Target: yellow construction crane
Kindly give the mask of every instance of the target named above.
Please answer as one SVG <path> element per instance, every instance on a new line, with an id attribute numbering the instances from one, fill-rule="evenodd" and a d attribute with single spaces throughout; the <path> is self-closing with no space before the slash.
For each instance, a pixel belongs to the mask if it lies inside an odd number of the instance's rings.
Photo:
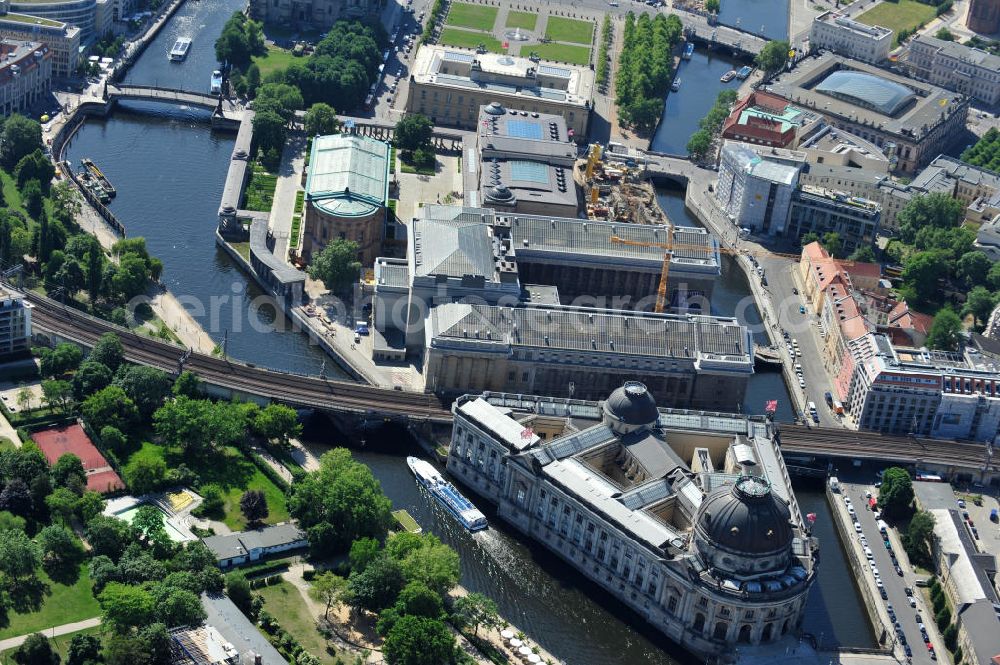
<path id="1" fill-rule="evenodd" d="M 590 145 L 589 151 L 586 164 L 585 178 L 587 183 L 591 183 L 593 179 L 595 167 L 599 164 L 602 156 L 602 149 L 600 144 L 595 143 Z"/>

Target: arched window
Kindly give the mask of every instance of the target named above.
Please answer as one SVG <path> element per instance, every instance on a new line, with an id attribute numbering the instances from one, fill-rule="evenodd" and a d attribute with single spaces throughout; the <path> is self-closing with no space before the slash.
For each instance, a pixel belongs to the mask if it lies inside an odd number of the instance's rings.
<path id="1" fill-rule="evenodd" d="M 699 612 L 700 613 L 696 613 L 694 622 L 692 626 L 693 631 L 697 633 L 703 633 L 705 625 L 706 620 L 705 615 Z"/>
<path id="2" fill-rule="evenodd" d="M 739 642 L 749 644 L 751 641 L 751 635 L 752 627 L 748 624 L 743 624 L 740 629 L 738 639 Z"/>
<path id="3" fill-rule="evenodd" d="M 713 638 L 717 640 L 725 640 L 727 635 L 728 629 L 728 625 L 725 621 L 720 621 L 715 624 L 715 628 L 713 632 Z"/>
<path id="4" fill-rule="evenodd" d="M 781 634 L 784 635 L 788 633 L 790 625 L 789 620 L 786 619 L 783 624 Z"/>
<path id="5" fill-rule="evenodd" d="M 773 623 L 767 623 L 764 627 L 762 634 L 762 641 L 766 642 L 772 640 L 773 627 Z"/>

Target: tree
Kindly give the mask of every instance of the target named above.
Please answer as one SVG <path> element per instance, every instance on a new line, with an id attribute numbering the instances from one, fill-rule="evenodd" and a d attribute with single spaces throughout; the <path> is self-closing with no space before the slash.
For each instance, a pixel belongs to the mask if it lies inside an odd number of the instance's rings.
<path id="1" fill-rule="evenodd" d="M 837 257 L 841 256 L 842 246 L 842 241 L 839 233 L 832 231 L 824 234 L 822 240 L 822 244 L 832 256 Z"/>
<path id="2" fill-rule="evenodd" d="M 924 565 L 931 563 L 931 552 L 933 533 L 935 521 L 934 515 L 926 511 L 917 511 L 912 517 L 906 533 L 904 543 L 907 553 L 914 562 Z"/>
<path id="3" fill-rule="evenodd" d="M 643 98 L 634 102 L 627 107 L 627 114 L 632 125 L 638 132 L 647 133 L 651 132 L 659 121 L 663 111 L 663 101 L 659 98 Z"/>
<path id="4" fill-rule="evenodd" d="M 88 251 L 85 260 L 86 266 L 87 288 L 89 297 L 92 303 L 96 303 L 102 290 L 105 261 L 103 250 L 98 243 L 94 243 Z"/>
<path id="5" fill-rule="evenodd" d="M 885 516 L 891 519 L 899 519 L 905 517 L 909 512 L 914 496 L 911 477 L 907 471 L 900 467 L 890 467 L 883 472 L 882 484 L 879 489 L 878 504 Z"/>
<path id="6" fill-rule="evenodd" d="M 128 444 L 128 439 L 120 430 L 113 426 L 107 425 L 100 430 L 100 440 L 104 447 L 118 455 L 124 452 Z"/>
<path id="7" fill-rule="evenodd" d="M 720 0 L 706 0 L 705 5 L 705 10 L 710 13 L 718 13 L 721 5 Z"/>
<path id="8" fill-rule="evenodd" d="M 165 584 L 159 584 L 154 589 L 153 595 L 155 603 L 157 620 L 168 626 L 199 625 L 205 620 L 206 615 L 198 595 L 189 590 L 170 586 Z"/>
<path id="9" fill-rule="evenodd" d="M 29 180 L 22 188 L 22 201 L 25 209 L 31 218 L 37 220 L 40 224 L 36 227 L 38 242 L 32 245 L 37 249 L 36 256 L 43 262 L 47 261 L 53 245 L 47 232 L 48 219 L 45 213 L 43 205 L 44 200 L 41 185 L 37 180 Z"/>
<path id="10" fill-rule="evenodd" d="M 28 181 L 34 180 L 38 182 L 43 194 L 47 194 L 51 187 L 51 182 L 55 175 L 55 168 L 51 161 L 46 157 L 39 147 L 31 153 L 26 155 L 19 160 L 14 170 L 14 176 L 19 188 L 23 188 Z"/>
<path id="11" fill-rule="evenodd" d="M 946 27 L 941 27 L 935 34 L 935 38 L 945 41 L 954 41 L 955 37 L 953 33 Z"/>
<path id="12" fill-rule="evenodd" d="M 380 555 L 381 551 L 379 543 L 376 539 L 366 537 L 357 539 L 351 543 L 349 555 L 349 562 L 351 571 L 362 571 L 374 560 Z"/>
<path id="13" fill-rule="evenodd" d="M 7 531 L 25 531 L 26 525 L 26 521 L 24 518 L 14 515 L 8 511 L 0 511 L 0 532 Z"/>
<path id="14" fill-rule="evenodd" d="M 105 508 L 106 503 L 101 494 L 96 491 L 85 491 L 78 499 L 75 506 L 75 512 L 85 524 L 102 513 Z"/>
<path id="15" fill-rule="evenodd" d="M 77 368 L 80 364 L 83 356 L 81 349 L 73 343 L 63 342 L 50 351 L 43 353 L 40 363 L 40 371 L 45 376 L 53 377 L 62 375 Z"/>
<path id="16" fill-rule="evenodd" d="M 19 665 L 59 665 L 61 660 L 58 654 L 53 650 L 48 638 L 42 633 L 34 633 L 27 636 L 24 642 L 14 650 L 12 657 L 15 663 Z"/>
<path id="17" fill-rule="evenodd" d="M 900 229 L 900 238 L 908 244 L 912 244 L 918 231 L 925 227 L 944 229 L 958 226 L 964 218 L 965 207 L 962 202 L 945 193 L 937 192 L 912 198 L 900 211 L 897 215 L 897 223 Z"/>
<path id="18" fill-rule="evenodd" d="M 312 105 L 306 112 L 304 118 L 304 127 L 307 135 L 312 136 L 334 134 L 339 130 L 339 123 L 335 109 L 326 103 L 319 102 Z"/>
<path id="19" fill-rule="evenodd" d="M 408 615 L 401 617 L 389 632 L 383 646 L 383 654 L 388 665 L 438 665 L 451 662 L 455 654 L 455 638 L 449 629 L 442 621 L 425 617 Z"/>
<path id="20" fill-rule="evenodd" d="M 925 343 L 931 349 L 950 351 L 957 351 L 961 345 L 963 329 L 961 321 L 957 314 L 951 309 L 946 307 L 938 311 L 933 320 L 932 326 Z"/>
<path id="21" fill-rule="evenodd" d="M 99 514 L 88 521 L 85 531 L 86 538 L 92 549 L 94 555 L 104 555 L 116 560 L 120 557 L 128 545 L 136 539 L 134 528 L 127 522 L 118 518 Z"/>
<path id="22" fill-rule="evenodd" d="M 901 276 L 907 290 L 908 299 L 914 299 L 920 303 L 930 302 L 937 298 L 939 293 L 938 281 L 947 275 L 947 261 L 940 251 L 921 251 L 912 255 L 907 259 Z"/>
<path id="23" fill-rule="evenodd" d="M 186 454 L 200 455 L 208 451 L 214 439 L 214 430 L 215 422 L 213 405 L 210 401 L 203 399 L 192 399 L 182 396 L 167 402 L 153 414 L 153 421 L 156 434 L 169 444 L 183 448 Z"/>
<path id="24" fill-rule="evenodd" d="M 997 296 L 982 286 L 976 286 L 968 292 L 965 306 L 962 312 L 973 314 L 977 323 L 985 323 L 989 318 L 997 302 Z"/>
<path id="25" fill-rule="evenodd" d="M 58 458 L 56 462 L 52 467 L 51 472 L 52 480 L 56 487 L 70 488 L 72 489 L 82 487 L 86 482 L 86 472 L 79 457 L 71 453 L 65 453 Z"/>
<path id="26" fill-rule="evenodd" d="M 318 255 L 314 256 L 308 268 L 309 276 L 315 279 L 322 281 L 327 289 L 333 292 L 340 292 L 355 280 L 360 274 L 361 265 L 358 260 L 359 246 L 355 241 L 337 238 L 330 242 Z"/>
<path id="27" fill-rule="evenodd" d="M 240 503 L 240 509 L 245 518 L 250 525 L 255 525 L 267 518 L 269 511 L 265 495 L 261 490 L 248 490 L 241 496 Z"/>
<path id="28" fill-rule="evenodd" d="M 876 259 L 874 251 L 870 245 L 859 245 L 855 251 L 848 257 L 849 260 L 864 263 L 871 263 L 876 262 Z"/>
<path id="29" fill-rule="evenodd" d="M 185 396 L 192 399 L 200 398 L 201 394 L 202 388 L 200 379 L 192 372 L 186 370 L 178 376 L 173 385 L 172 391 L 175 396 Z"/>
<path id="30" fill-rule="evenodd" d="M 442 543 L 432 534 L 424 534 L 422 538 L 421 547 L 409 552 L 401 562 L 404 575 L 408 581 L 419 580 L 438 593 L 443 595 L 457 584 L 459 576 L 459 558 L 457 552 L 447 545 Z"/>
<path id="31" fill-rule="evenodd" d="M 290 438 L 298 436 L 301 432 L 301 425 L 298 421 L 298 413 L 293 409 L 285 405 L 272 403 L 258 411 L 253 421 L 253 429 L 260 436 L 270 441 L 277 441 L 283 445 L 287 445 Z"/>
<path id="32" fill-rule="evenodd" d="M 123 432 L 129 431 L 138 422 L 139 414 L 134 403 L 119 386 L 112 385 L 98 391 L 85 399 L 81 407 L 81 411 L 84 418 L 93 430 L 100 431 L 107 426 L 111 426 Z"/>
<path id="33" fill-rule="evenodd" d="M 143 587 L 111 582 L 98 594 L 98 600 L 103 612 L 103 622 L 109 625 L 118 632 L 126 632 L 131 628 L 138 628 L 151 623 L 156 615 L 156 604 L 152 594 Z"/>
<path id="34" fill-rule="evenodd" d="M 161 370 L 156 368 L 138 365 L 126 365 L 119 369 L 113 381 L 113 385 L 120 386 L 136 405 L 139 413 L 144 419 L 148 419 L 156 409 L 161 406 L 171 390 L 171 381 L 169 376 Z"/>
<path id="35" fill-rule="evenodd" d="M 757 66 L 764 70 L 766 74 L 772 74 L 782 69 L 785 65 L 788 59 L 788 55 L 790 48 L 789 42 L 782 40 L 771 40 L 764 45 L 755 59 Z"/>
<path id="36" fill-rule="evenodd" d="M 22 412 L 27 410 L 34 396 L 30 388 L 23 387 L 18 390 L 16 396 L 16 400 L 19 408 Z"/>
<path id="37" fill-rule="evenodd" d="M 693 133 L 688 142 L 686 148 L 691 157 L 697 160 L 702 160 L 707 156 L 712 146 L 712 136 L 710 132 L 704 129 L 700 129 Z"/>
<path id="38" fill-rule="evenodd" d="M 147 494 L 160 488 L 167 473 L 166 463 L 163 459 L 156 457 L 146 457 L 134 456 L 124 468 L 124 479 L 132 492 L 138 495 Z"/>
<path id="39" fill-rule="evenodd" d="M 416 615 L 431 618 L 441 618 L 444 614 L 444 607 L 441 595 L 436 592 L 419 580 L 415 580 L 408 583 L 399 594 L 395 607 L 401 615 Z"/>
<path id="40" fill-rule="evenodd" d="M 65 413 L 72 402 L 73 393 L 71 383 L 67 381 L 57 380 L 47 380 L 42 382 L 43 402 L 52 409 Z"/>
<path id="41" fill-rule="evenodd" d="M 255 137 L 259 144 L 261 151 L 266 152 L 273 149 L 279 151 L 285 142 L 287 130 L 287 121 L 280 115 L 271 109 L 257 110 L 253 119 L 253 124 Z"/>
<path id="42" fill-rule="evenodd" d="M 367 568 L 360 572 L 352 572 L 348 578 L 349 596 L 349 602 L 352 607 L 376 613 L 394 604 L 405 583 L 404 575 L 400 563 L 387 556 L 382 556 L 370 563 Z"/>
<path id="43" fill-rule="evenodd" d="M 99 662 L 101 644 L 99 638 L 95 635 L 80 633 L 76 633 L 71 640 L 67 652 L 67 665 L 87 665 Z"/>
<path id="44" fill-rule="evenodd" d="M 82 401 L 92 394 L 110 385 L 113 377 L 111 370 L 101 363 L 88 360 L 80 365 L 78 370 L 74 373 L 72 381 L 73 396 L 78 401 Z"/>
<path id="45" fill-rule="evenodd" d="M 313 581 L 309 591 L 311 596 L 318 601 L 323 602 L 325 606 L 324 618 L 328 620 L 331 609 L 336 610 L 346 600 L 348 589 L 347 580 L 327 570 L 316 577 Z"/>
<path id="46" fill-rule="evenodd" d="M 13 114 L 7 118 L 3 125 L 3 131 L 0 137 L 0 164 L 11 171 L 23 157 L 39 149 L 43 148 L 41 128 L 40 124 L 19 114 Z"/>
<path id="47" fill-rule="evenodd" d="M 396 123 L 394 134 L 394 145 L 402 151 L 411 152 L 421 148 L 426 149 L 432 149 L 432 140 L 433 126 L 429 118 L 422 114 L 406 114 Z"/>
<path id="48" fill-rule="evenodd" d="M 155 539 L 157 535 L 165 531 L 164 516 L 163 512 L 153 504 L 142 504 L 137 510 L 132 521 L 133 528 L 143 537 L 148 541 Z"/>
<path id="49" fill-rule="evenodd" d="M 58 516 L 64 524 L 68 523 L 75 511 L 80 497 L 74 492 L 64 487 L 59 487 L 45 498 L 45 503 L 49 510 L 54 516 Z"/>
<path id="50" fill-rule="evenodd" d="M 491 628 L 499 625 L 499 613 L 495 602 L 483 594 L 477 593 L 470 593 L 456 599 L 454 605 L 454 612 L 468 625 L 472 626 L 477 636 L 479 627 L 484 626 Z"/>
<path id="51" fill-rule="evenodd" d="M 252 57 L 266 54 L 266 50 L 261 23 L 251 20 L 241 12 L 235 12 L 226 23 L 220 36 L 216 41 L 215 45 L 216 57 L 219 62 L 227 62 L 240 69 L 244 69 L 250 64 Z"/>
<path id="52" fill-rule="evenodd" d="M 253 595 L 249 583 L 244 574 L 240 571 L 232 571 L 225 576 L 225 590 L 227 595 L 234 604 L 245 614 L 249 616 L 252 614 Z"/>
<path id="53" fill-rule="evenodd" d="M 345 549 L 356 539 L 363 536 L 383 538 L 391 522 L 391 502 L 384 495 L 379 484 L 368 467 L 353 460 L 349 451 L 343 448 L 336 448 L 324 454 L 319 461 L 319 468 L 293 484 L 289 502 L 290 511 L 307 531 L 321 525 L 327 525 L 309 533 L 310 542 L 315 552 L 328 555 Z"/>
<path id="54" fill-rule="evenodd" d="M 40 564 L 42 556 L 40 547 L 34 542 L 22 531 L 6 531 L 0 539 L 0 572 L 16 582 L 32 577 Z"/>
<path id="55" fill-rule="evenodd" d="M 32 513 L 33 507 L 33 500 L 27 484 L 21 478 L 13 478 L 7 484 L 0 493 L 0 510 L 5 510 L 17 515 L 26 517 Z"/>
<path id="56" fill-rule="evenodd" d="M 101 336 L 89 355 L 88 360 L 100 363 L 109 369 L 114 373 L 124 361 L 124 349 L 118 336 L 113 333 L 106 333 Z"/>
<path id="57" fill-rule="evenodd" d="M 984 284 L 992 264 L 989 258 L 982 252 L 978 250 L 963 253 L 956 264 L 956 276 L 963 281 L 967 288 L 971 288 L 976 285 Z"/>
<path id="58" fill-rule="evenodd" d="M 70 569 L 75 570 L 83 558 L 84 552 L 82 544 L 66 527 L 59 525 L 50 525 L 41 530 L 35 538 L 42 551 L 44 566 L 51 576 L 53 571 Z"/>

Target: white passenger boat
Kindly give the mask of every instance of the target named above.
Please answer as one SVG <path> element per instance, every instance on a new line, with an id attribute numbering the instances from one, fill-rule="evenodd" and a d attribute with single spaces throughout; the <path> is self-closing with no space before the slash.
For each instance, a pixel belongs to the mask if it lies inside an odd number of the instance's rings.
<path id="1" fill-rule="evenodd" d="M 409 456 L 406 462 L 418 481 L 470 531 L 475 532 L 488 527 L 487 520 L 483 514 L 430 464 L 415 457 Z"/>
<path id="2" fill-rule="evenodd" d="M 170 52 L 169 58 L 173 61 L 183 61 L 187 56 L 192 40 L 188 38 L 178 38 Z"/>

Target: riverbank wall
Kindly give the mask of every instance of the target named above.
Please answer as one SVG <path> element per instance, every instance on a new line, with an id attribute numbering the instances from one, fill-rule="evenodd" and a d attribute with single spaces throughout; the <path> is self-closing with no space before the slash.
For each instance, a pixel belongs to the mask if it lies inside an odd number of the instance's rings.
<path id="1" fill-rule="evenodd" d="M 169 4 L 140 38 L 131 42 L 123 58 L 109 75 L 110 79 L 115 82 L 120 82 L 128 71 L 155 38 L 163 27 L 185 3 L 187 0 L 173 0 Z"/>

